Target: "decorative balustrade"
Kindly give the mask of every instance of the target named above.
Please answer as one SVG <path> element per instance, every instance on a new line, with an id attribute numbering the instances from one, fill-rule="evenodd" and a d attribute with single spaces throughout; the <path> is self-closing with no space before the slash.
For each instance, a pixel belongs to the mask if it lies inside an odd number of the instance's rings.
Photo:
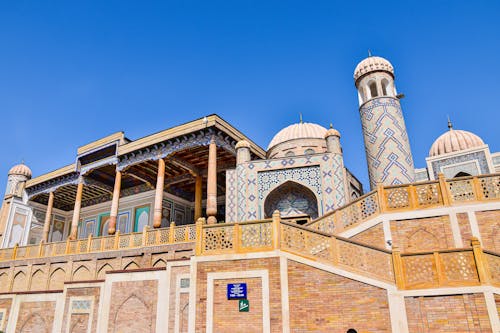
<path id="1" fill-rule="evenodd" d="M 484 251 L 484 256 L 487 263 L 487 267 L 489 268 L 489 274 L 491 278 L 491 283 L 497 286 L 500 286 L 500 254 L 489 251 Z"/>
<path id="2" fill-rule="evenodd" d="M 280 249 L 300 256 L 330 264 L 365 276 L 396 284 L 399 289 L 413 289 L 492 284 L 500 285 L 500 255 L 492 252 L 483 252 L 477 239 L 471 240 L 472 248 L 416 253 L 400 253 L 398 249 L 391 251 L 374 247 L 295 224 L 293 220 L 281 220 L 279 214 L 274 213 L 272 219 L 237 223 L 208 225 L 197 222 L 198 241 L 196 255 L 208 255 L 231 254 L 265 251 Z"/>
<path id="3" fill-rule="evenodd" d="M 440 173 L 439 180 L 392 186 L 378 186 L 376 190 L 368 193 L 349 204 L 319 218 L 307 224 L 309 228 L 328 233 L 338 233 L 355 226 L 382 213 L 386 213 L 428 208 L 466 202 L 496 200 L 500 200 L 500 175 L 496 174 L 473 177 L 464 177 L 446 180 Z"/>
<path id="4" fill-rule="evenodd" d="M 208 225 L 203 225 L 199 253 L 205 255 L 214 254 L 229 253 L 252 252 L 269 250 L 273 250 L 273 240 L 272 219 L 257 221 L 251 221 L 240 223 L 231 223 Z"/>
<path id="5" fill-rule="evenodd" d="M 39 245 L 17 246 L 13 248 L 0 249 L 0 261 L 16 260 L 77 254 L 121 250 L 137 248 L 145 246 L 152 246 L 186 242 L 196 242 L 196 225 L 188 225 L 176 226 L 173 222 L 169 228 L 151 229 L 147 227 L 141 232 L 121 234 L 118 230 L 114 236 L 92 237 L 92 235 L 85 239 L 69 240 L 63 242 L 45 243 L 41 242 Z"/>
<path id="6" fill-rule="evenodd" d="M 471 285 L 479 285 L 480 281 L 475 261 L 473 250 L 458 249 L 454 250 L 413 254 L 402 254 L 401 256 L 404 275 L 404 283 L 405 289 L 415 289 L 445 287 Z"/>

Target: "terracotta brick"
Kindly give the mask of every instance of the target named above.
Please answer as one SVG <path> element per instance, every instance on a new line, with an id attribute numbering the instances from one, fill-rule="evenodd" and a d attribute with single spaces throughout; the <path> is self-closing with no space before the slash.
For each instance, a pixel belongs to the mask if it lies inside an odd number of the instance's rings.
<path id="1" fill-rule="evenodd" d="M 382 222 L 375 226 L 368 229 L 352 237 L 353 240 L 358 241 L 362 243 L 374 246 L 381 248 L 385 248 L 385 239 Z"/>
<path id="2" fill-rule="evenodd" d="M 411 252 L 439 250 L 454 248 L 454 244 L 453 237 L 448 215 L 444 216 L 440 216 L 427 218 L 412 219 L 391 221 L 390 222 L 393 245 L 399 247 L 402 252 Z"/>
<path id="3" fill-rule="evenodd" d="M 494 296 L 497 309 L 497 311 L 500 318 L 500 295 L 496 294 Z"/>
<path id="4" fill-rule="evenodd" d="M 169 310 L 170 308 L 169 317 L 169 332 L 174 332 L 175 317 L 176 295 L 176 288 L 177 278 L 179 274 L 184 274 L 190 272 L 189 266 L 183 266 L 177 267 L 173 266 L 175 267 L 171 267 L 170 289 L 169 302 Z M 182 311 L 183 316 L 188 314 L 188 306 L 189 297 L 186 303 L 181 302 L 180 306 Z M 180 331 L 182 333 L 187 331 L 187 326 L 183 326 L 186 328 Z M 183 301 L 185 297 L 181 297 Z"/>
<path id="5" fill-rule="evenodd" d="M 391 332 L 391 327 L 387 296 L 386 290 L 324 271 L 293 261 L 288 261 L 288 270 L 289 298 L 291 332 L 297 333 L 316 332 L 345 332 L 350 328 L 354 328 L 359 332 Z"/>
<path id="6" fill-rule="evenodd" d="M 6 309 L 5 316 L 4 314 L 5 318 L 4 327 L 7 327 L 9 315 L 11 310 L 12 300 L 11 298 L 6 298 L 4 299 L 0 299 L 0 309 Z M 1 327 L 0 327 L 1 330 L 3 328 Z"/>
<path id="7" fill-rule="evenodd" d="M 123 332 L 146 333 L 151 333 L 155 332 L 156 316 L 156 309 L 158 290 L 158 281 L 154 280 L 145 280 L 141 281 L 113 282 L 111 293 L 111 300 L 108 327 L 108 332 Z"/>
<path id="8" fill-rule="evenodd" d="M 71 316 L 70 325 L 70 332 L 73 333 L 87 333 L 88 328 L 89 314 L 85 314 L 84 313 L 80 314 L 74 314 Z"/>
<path id="9" fill-rule="evenodd" d="M 196 318 L 196 332 L 204 332 L 206 328 L 207 275 L 211 272 L 239 271 L 268 269 L 269 275 L 270 301 L 270 310 L 271 332 L 282 332 L 282 327 L 280 281 L 280 265 L 279 258 L 259 258 L 261 259 L 234 260 L 211 262 L 203 262 L 197 263 L 197 295 Z M 242 322 L 228 322 L 233 332 L 246 332 L 253 329 L 252 322 L 246 321 Z M 261 321 L 255 325 L 261 326 Z"/>
<path id="10" fill-rule="evenodd" d="M 471 243 L 472 233 L 469 220 L 468 215 L 467 213 L 459 213 L 455 215 L 457 215 L 457 219 L 463 243 L 463 247 L 469 248 L 471 247 Z"/>
<path id="11" fill-rule="evenodd" d="M 55 306 L 55 302 L 51 301 L 45 301 L 43 302 L 25 302 L 21 303 L 16 327 L 15 332 L 28 332 L 47 333 L 52 332 L 53 322 L 54 324 Z"/>
<path id="12" fill-rule="evenodd" d="M 409 330 L 410 332 L 421 333 L 447 332 L 460 333 L 470 333 L 491 332 L 490 324 L 486 306 L 485 299 L 483 294 L 466 294 L 462 295 L 435 296 L 417 297 L 406 297 L 405 299 Z"/>
<path id="13" fill-rule="evenodd" d="M 250 278 L 246 279 L 214 280 L 214 313 L 213 320 L 214 322 L 213 331 L 220 333 L 234 333 L 236 328 L 234 323 L 243 323 L 245 326 L 244 333 L 257 333 L 262 332 L 263 318 L 262 313 L 263 309 L 262 298 L 262 283 L 261 278 Z M 246 283 L 250 308 L 250 312 L 239 312 L 238 307 L 238 300 L 227 300 L 227 283 Z"/>
<path id="14" fill-rule="evenodd" d="M 500 252 L 500 211 L 483 211 L 481 212 L 475 212 L 478 225 L 481 236 L 482 244 L 483 248 L 491 251 Z"/>
<path id="15" fill-rule="evenodd" d="M 180 315 L 179 326 L 179 333 L 187 333 L 188 331 L 189 315 L 189 294 L 187 293 L 181 293 L 180 298 L 180 312 L 179 317 Z M 174 325 L 173 327 L 172 325 L 172 333 L 173 331 Z"/>
<path id="16" fill-rule="evenodd" d="M 67 290 L 64 309 L 64 313 L 62 327 L 62 331 L 66 333 L 66 327 L 68 320 L 70 301 L 70 297 L 82 297 L 93 296 L 94 298 L 93 319 L 91 325 L 91 331 L 95 331 L 97 326 L 97 320 L 99 316 L 98 312 L 100 296 L 100 287 L 94 287 L 72 288 L 71 289 L 71 285 Z M 84 316 L 79 314 L 73 314 L 71 317 L 71 328 L 75 327 L 75 328 L 79 330 L 88 328 L 88 316 Z"/>

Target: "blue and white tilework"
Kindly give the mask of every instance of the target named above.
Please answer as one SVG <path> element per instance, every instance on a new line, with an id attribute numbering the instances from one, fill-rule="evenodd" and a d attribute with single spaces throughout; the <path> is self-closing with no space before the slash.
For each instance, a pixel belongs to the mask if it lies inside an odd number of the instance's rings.
<path id="1" fill-rule="evenodd" d="M 229 170 L 226 175 L 226 187 L 228 191 L 226 197 L 226 222 L 253 220 L 265 218 L 264 205 L 266 197 L 271 191 L 287 181 L 294 181 L 309 188 L 318 198 L 318 214 L 322 215 L 346 203 L 346 185 L 342 155 L 328 153 L 303 156 L 289 157 L 279 159 L 259 160 L 241 164 L 234 170 Z"/>
<path id="2" fill-rule="evenodd" d="M 374 99 L 362 105 L 360 109 L 368 166 L 371 189 L 375 188 L 377 182 L 381 182 L 386 185 L 400 184 L 413 182 L 415 177 L 413 161 L 408 137 L 400 104 L 398 100 L 390 97 L 383 97 Z"/>
<path id="3" fill-rule="evenodd" d="M 465 154 L 446 158 L 432 162 L 432 168 L 434 175 L 435 179 L 437 179 L 439 173 L 443 167 L 449 166 L 455 164 L 462 163 L 470 161 L 476 161 L 479 165 L 481 174 L 486 174 L 490 173 L 490 172 L 486 156 L 484 151 L 479 151 Z"/>

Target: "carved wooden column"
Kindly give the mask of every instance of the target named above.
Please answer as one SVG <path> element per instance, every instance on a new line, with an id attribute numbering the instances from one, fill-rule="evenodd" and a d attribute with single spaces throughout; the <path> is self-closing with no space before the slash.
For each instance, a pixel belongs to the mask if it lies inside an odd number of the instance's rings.
<path id="1" fill-rule="evenodd" d="M 71 227 L 70 239 L 73 240 L 77 239 L 78 224 L 80 216 L 81 204 L 83 189 L 83 180 L 80 180 L 78 184 L 75 202 L 74 206 L 72 222 Z"/>
<path id="2" fill-rule="evenodd" d="M 54 193 L 52 190 L 49 194 L 49 195 L 46 214 L 44 223 L 42 240 L 43 242 L 47 242 L 48 240 L 48 236 L 50 228 L 50 224 L 51 220 L 52 212 L 54 197 Z"/>
<path id="3" fill-rule="evenodd" d="M 208 167 L 207 192 L 206 212 L 208 217 L 206 222 L 209 224 L 213 224 L 217 222 L 216 218 L 217 212 L 217 153 L 217 149 L 214 136 L 212 136 L 209 146 Z"/>
<path id="4" fill-rule="evenodd" d="M 202 176 L 200 175 L 196 175 L 195 184 L 195 197 L 194 216 L 194 220 L 196 221 L 201 217 L 202 213 Z"/>
<path id="5" fill-rule="evenodd" d="M 154 228 L 158 228 L 161 226 L 162 210 L 163 193 L 164 189 L 165 166 L 165 162 L 162 157 L 158 161 L 158 167 L 157 182 L 155 196 L 154 206 L 153 225 Z"/>
<path id="6" fill-rule="evenodd" d="M 115 179 L 114 188 L 111 207 L 109 225 L 108 230 L 108 234 L 112 235 L 115 233 L 118 213 L 119 207 L 119 203 L 121 187 L 121 172 L 117 170 L 116 172 Z"/>

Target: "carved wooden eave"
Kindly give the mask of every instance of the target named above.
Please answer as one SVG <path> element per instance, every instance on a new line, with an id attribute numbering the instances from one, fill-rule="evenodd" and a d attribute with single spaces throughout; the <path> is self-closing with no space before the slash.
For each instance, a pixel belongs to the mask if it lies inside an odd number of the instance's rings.
<path id="1" fill-rule="evenodd" d="M 214 114 L 206 117 L 206 121 L 202 118 L 153 134 L 120 146 L 118 149 L 118 155 L 121 156 L 129 153 L 135 151 L 177 138 L 195 133 L 212 127 L 214 131 L 223 133 L 235 143 L 241 140 L 249 141 L 251 153 L 257 158 L 264 159 L 266 154 L 264 150 L 219 116 Z"/>
<path id="2" fill-rule="evenodd" d="M 54 191 L 63 186 L 77 184 L 79 180 L 79 174 L 73 170 L 73 172 L 52 178 L 50 178 L 43 182 L 39 182 L 26 188 L 26 191 L 29 199 L 41 194 L 45 194 Z"/>

